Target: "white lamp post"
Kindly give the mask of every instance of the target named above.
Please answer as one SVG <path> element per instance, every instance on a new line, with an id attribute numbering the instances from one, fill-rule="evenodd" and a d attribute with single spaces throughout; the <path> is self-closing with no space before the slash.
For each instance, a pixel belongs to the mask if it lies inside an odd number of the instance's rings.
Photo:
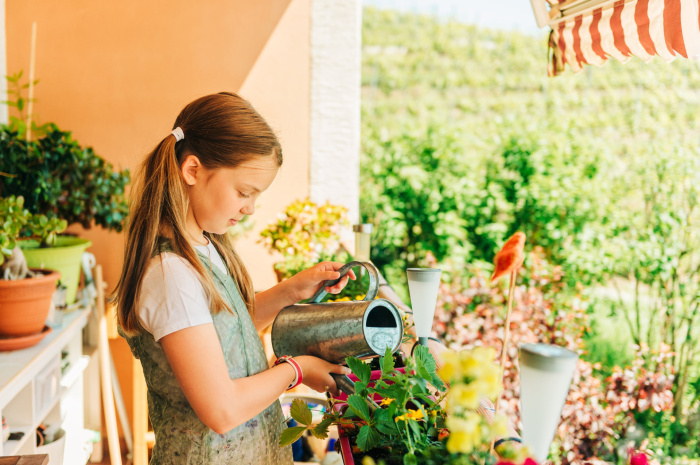
<path id="1" fill-rule="evenodd" d="M 543 463 L 547 458 L 550 446 L 560 420 L 561 411 L 564 406 L 578 358 L 576 353 L 558 346 L 546 344 L 536 344 L 528 343 L 520 346 L 520 386 L 521 418 L 523 426 L 522 435 L 523 442 L 530 447 L 537 461 Z"/>
<path id="2" fill-rule="evenodd" d="M 428 340 L 431 331 L 435 310 L 441 275 L 441 270 L 428 268 L 408 268 L 407 273 L 409 291 L 413 313 L 413 317 L 419 342 L 422 345 L 427 345 Z"/>

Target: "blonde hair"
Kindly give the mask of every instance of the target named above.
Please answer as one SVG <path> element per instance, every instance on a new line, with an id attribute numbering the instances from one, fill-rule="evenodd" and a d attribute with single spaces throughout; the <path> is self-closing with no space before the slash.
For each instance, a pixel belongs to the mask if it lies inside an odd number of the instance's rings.
<path id="1" fill-rule="evenodd" d="M 131 194 L 123 268 L 116 288 L 110 298 L 117 308 L 119 326 L 128 336 L 142 331 L 136 308 L 146 267 L 156 248 L 160 251 L 159 236 L 167 234 L 173 252 L 184 258 L 195 270 L 209 299 L 211 312 L 232 311 L 217 290 L 212 278 L 198 258 L 195 251 L 184 236 L 188 198 L 186 185 L 180 171 L 181 164 L 189 153 L 196 155 L 204 167 L 212 170 L 225 167 L 233 168 L 249 161 L 272 157 L 278 166 L 282 165 L 282 151 L 278 139 L 268 124 L 246 100 L 233 93 L 222 92 L 200 98 L 185 106 L 178 116 L 173 127 L 180 127 L 186 137 L 178 142 L 175 136 L 169 134 L 146 157 L 141 165 Z M 251 317 L 255 315 L 254 290 L 250 276 L 234 248 L 229 236 L 207 233 L 208 237 L 221 255 L 237 284 Z"/>

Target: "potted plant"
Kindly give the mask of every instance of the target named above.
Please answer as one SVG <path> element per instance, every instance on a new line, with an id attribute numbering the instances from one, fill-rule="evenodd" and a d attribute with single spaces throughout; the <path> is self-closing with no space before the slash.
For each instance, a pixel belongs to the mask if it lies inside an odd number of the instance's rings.
<path id="1" fill-rule="evenodd" d="M 327 202 L 321 205 L 311 202 L 308 198 L 304 200 L 297 200 L 288 205 L 284 212 L 279 215 L 277 222 L 270 224 L 262 231 L 260 240 L 270 252 L 276 252 L 282 254 L 283 260 L 273 265 L 279 281 L 292 275 L 321 261 L 332 258 L 339 248 L 341 228 L 350 225 L 347 216 L 347 208 Z"/>
<path id="2" fill-rule="evenodd" d="M 86 228 L 96 225 L 111 230 L 121 231 L 128 209 L 125 197 L 125 187 L 131 178 L 128 170 L 119 171 L 99 156 L 89 147 L 83 147 L 73 139 L 70 132 L 62 131 L 54 124 L 50 123 L 39 126 L 32 123 L 36 140 L 28 140 L 23 112 L 25 100 L 21 95 L 21 90 L 26 87 L 19 84 L 20 74 L 7 78 L 13 100 L 5 103 L 17 109 L 19 116 L 11 116 L 9 124 L 0 127 L 0 196 L 23 196 L 25 208 L 31 213 L 45 215 L 48 221 L 65 220 L 68 225 L 77 223 Z M 90 244 L 88 240 L 67 236 L 56 236 L 25 240 L 19 242 L 30 267 L 56 269 L 61 272 L 62 282 L 66 287 L 66 303 L 73 303 L 79 278 L 81 255 Z"/>
<path id="3" fill-rule="evenodd" d="M 290 414 L 300 426 L 289 428 L 282 433 L 280 445 L 291 444 L 308 429 L 317 437 L 325 438 L 330 425 L 337 425 L 340 433 L 340 448 L 345 464 L 376 463 L 395 464 L 494 464 L 504 459 L 512 463 L 521 463 L 527 460 L 528 450 L 524 448 L 499 447 L 497 455 L 490 450 L 493 439 L 506 434 L 505 418 L 498 416 L 490 421 L 476 412 L 481 397 L 495 398 L 500 389 L 500 369 L 493 363 L 494 353 L 491 349 L 479 348 L 469 351 L 443 353 L 444 367 L 437 372 L 435 361 L 426 346 L 417 346 L 413 358 L 407 358 L 405 369 L 394 369 L 394 359 L 388 351 L 380 361 L 381 369 L 373 373 L 365 362 L 349 357 L 347 362 L 355 376 L 355 394 L 335 402 L 318 425 L 311 424 L 311 413 L 302 401 L 295 401 Z M 443 379 L 451 384 L 449 390 Z"/>
<path id="4" fill-rule="evenodd" d="M 33 215 L 24 208 L 24 198 L 12 196 L 0 199 L 0 273 L 0 341 L 6 342 L 8 338 L 25 338 L 20 343 L 40 340 L 45 329 L 44 325 L 50 309 L 51 301 L 60 274 L 55 271 L 29 269 L 21 249 L 17 245 L 19 236 L 26 230 L 42 235 L 48 240 L 66 227 L 65 221 L 48 219 L 43 215 Z M 12 348 L 20 348 L 13 344 Z"/>

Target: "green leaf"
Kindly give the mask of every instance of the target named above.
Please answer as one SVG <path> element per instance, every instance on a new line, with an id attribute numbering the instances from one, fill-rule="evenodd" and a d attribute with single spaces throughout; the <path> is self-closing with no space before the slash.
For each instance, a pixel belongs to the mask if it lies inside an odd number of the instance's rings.
<path id="1" fill-rule="evenodd" d="M 369 422 L 370 418 L 369 407 L 368 407 L 366 399 L 356 394 L 348 397 L 348 405 L 357 416 L 363 420 Z"/>
<path id="2" fill-rule="evenodd" d="M 311 429 L 312 434 L 318 439 L 326 439 L 328 436 L 328 430 L 331 424 L 335 421 L 333 418 L 324 418 L 317 426 Z"/>
<path id="3" fill-rule="evenodd" d="M 374 420 L 374 424 L 378 431 L 384 434 L 389 435 L 397 435 L 398 431 L 393 417 L 388 410 L 384 409 L 379 409 L 375 411 L 373 416 Z"/>
<path id="4" fill-rule="evenodd" d="M 347 357 L 346 360 L 347 365 L 358 378 L 361 381 L 366 384 L 369 384 L 371 376 L 371 370 L 369 365 L 354 357 Z"/>
<path id="5" fill-rule="evenodd" d="M 393 354 L 390 349 L 391 348 L 387 347 L 384 356 L 381 361 L 382 373 L 383 375 L 387 375 L 394 371 L 394 361 Z"/>
<path id="6" fill-rule="evenodd" d="M 363 396 L 363 397 L 367 395 L 367 386 L 364 382 L 357 380 L 354 385 L 356 394 Z"/>
<path id="7" fill-rule="evenodd" d="M 303 400 L 299 399 L 295 399 L 292 403 L 290 411 L 291 417 L 295 420 L 300 424 L 305 425 L 310 425 L 312 421 L 312 414 L 307 404 Z"/>
<path id="8" fill-rule="evenodd" d="M 280 438 L 280 446 L 285 446 L 293 443 L 297 441 L 302 435 L 307 428 L 304 426 L 298 426 L 294 427 L 290 427 L 286 429 L 281 433 Z"/>
<path id="9" fill-rule="evenodd" d="M 414 355 L 416 363 L 416 371 L 419 376 L 429 382 L 439 390 L 444 390 L 444 385 L 442 381 L 436 373 L 436 363 L 427 346 L 418 345 L 415 349 Z"/>
<path id="10" fill-rule="evenodd" d="M 411 452 L 409 452 L 404 455 L 403 460 L 404 465 L 417 465 L 417 462 L 418 464 L 416 456 Z"/>
<path id="11" fill-rule="evenodd" d="M 380 435 L 378 431 L 374 428 L 368 425 L 363 425 L 360 430 L 357 439 L 357 445 L 361 450 L 366 451 L 371 449 L 375 447 L 379 444 L 380 439 Z"/>

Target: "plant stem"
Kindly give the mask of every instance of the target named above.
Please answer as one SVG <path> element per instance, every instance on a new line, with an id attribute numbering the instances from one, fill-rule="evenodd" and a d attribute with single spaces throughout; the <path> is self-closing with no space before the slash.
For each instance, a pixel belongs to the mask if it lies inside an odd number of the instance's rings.
<path id="1" fill-rule="evenodd" d="M 507 307 L 507 312 L 504 327 L 504 334 L 500 362 L 502 370 L 502 381 L 503 387 L 505 390 L 505 364 L 510 333 L 510 321 L 512 310 L 512 306 L 516 276 L 518 270 L 514 270 L 511 274 Z M 495 404 L 495 414 L 497 414 L 499 409 L 499 402 L 503 392 L 503 391 L 497 396 Z"/>

